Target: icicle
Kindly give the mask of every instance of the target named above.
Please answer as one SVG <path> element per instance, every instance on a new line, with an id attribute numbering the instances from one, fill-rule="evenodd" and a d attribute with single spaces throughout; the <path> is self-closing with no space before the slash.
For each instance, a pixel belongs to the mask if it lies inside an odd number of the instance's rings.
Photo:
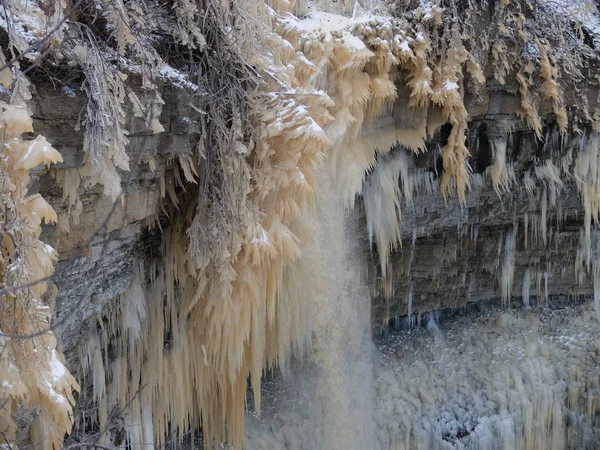
<path id="1" fill-rule="evenodd" d="M 499 196 L 504 192 L 508 192 L 510 188 L 510 184 L 511 180 L 506 159 L 506 154 L 507 146 L 506 137 L 503 136 L 493 140 L 492 144 L 494 149 L 494 162 L 488 169 L 493 185 L 494 189 Z"/>
<path id="2" fill-rule="evenodd" d="M 591 234 L 592 220 L 597 224 L 600 205 L 600 169 L 598 137 L 598 132 L 592 132 L 579 152 L 576 158 L 574 170 L 574 175 L 580 194 L 584 211 L 585 251 L 586 259 L 586 264 L 589 268 L 591 260 Z"/>
<path id="3" fill-rule="evenodd" d="M 548 293 L 548 283 L 549 275 L 547 271 L 545 271 L 543 275 L 544 279 L 544 300 L 547 305 L 548 302 L 548 298 L 549 300 Z"/>
<path id="4" fill-rule="evenodd" d="M 402 204 L 403 197 L 409 203 L 412 199 L 412 179 L 409 174 L 409 160 L 405 151 L 400 149 L 391 154 L 380 158 L 379 162 L 374 170 L 367 179 L 363 192 L 369 237 L 371 244 L 376 240 L 382 270 L 387 267 L 387 260 L 391 251 L 401 244 L 400 227 Z M 402 182 L 403 189 L 400 188 L 399 180 Z"/>
<path id="5" fill-rule="evenodd" d="M 596 311 L 599 321 L 600 319 L 600 264 L 595 260 L 593 267 L 593 280 L 594 302 Z"/>
<path id="6" fill-rule="evenodd" d="M 479 232 L 479 224 L 475 223 L 472 227 L 471 239 L 473 243 L 474 246 L 476 246 Z"/>
<path id="7" fill-rule="evenodd" d="M 542 239 L 544 246 L 547 246 L 548 241 L 547 230 L 547 190 L 545 185 L 542 192 L 541 213 L 540 221 L 541 227 L 541 233 Z"/>
<path id="8" fill-rule="evenodd" d="M 525 212 L 523 216 L 524 228 L 524 245 L 526 250 L 528 249 L 529 235 L 529 213 Z"/>
<path id="9" fill-rule="evenodd" d="M 16 424 L 12 416 L 19 404 L 38 408 L 39 411 L 29 429 L 30 438 L 38 449 L 45 450 L 62 447 L 65 434 L 70 433 L 73 425 L 75 400 L 72 393 L 79 390 L 79 385 L 68 370 L 51 327 L 51 309 L 41 300 L 47 293 L 47 282 L 30 285 L 25 289 L 17 289 L 0 297 L 0 322 L 4 333 L 31 337 L 23 339 L 0 338 L 1 349 L 0 356 L 0 404 L 4 405 L 0 410 L 0 447 L 16 448 Z M 1 189 L 3 222 L 11 224 L 3 233 L 0 263 L 0 278 L 4 287 L 9 289 L 49 277 L 52 273 L 57 254 L 53 248 L 40 240 L 42 222 L 56 223 L 57 214 L 41 195 L 28 192 L 30 180 L 29 171 L 36 167 L 62 161 L 61 156 L 41 135 L 28 142 L 22 134 L 33 132 L 32 121 L 24 101 L 31 98 L 28 88 L 29 83 L 23 74 L 14 69 L 11 105 L 0 101 L 0 175 L 3 180 Z M 9 32 L 9 46 L 16 45 L 12 38 Z M 5 6 L 4 12 L 15 6 L 10 3 Z M 101 379 L 101 370 L 95 374 Z M 37 27 L 32 23 L 31 32 Z"/>
<path id="10" fill-rule="evenodd" d="M 531 277 L 530 270 L 531 269 L 527 268 L 524 273 L 523 277 L 522 286 L 522 292 L 523 304 L 526 309 L 530 309 L 530 291 Z"/>
<path id="11" fill-rule="evenodd" d="M 410 329 L 412 315 L 413 295 L 413 283 L 411 279 L 409 286 L 408 303 L 407 311 L 409 327 Z"/>
<path id="12" fill-rule="evenodd" d="M 515 224 L 508 232 L 505 237 L 504 260 L 501 270 L 500 277 L 501 294 L 502 300 L 505 305 L 509 302 L 512 294 L 512 290 L 515 264 L 516 244 L 517 225 Z"/>
<path id="13" fill-rule="evenodd" d="M 164 444 L 167 433 L 203 430 L 207 447 L 227 440 L 238 449 L 242 444 L 246 383 L 250 373 L 256 407 L 260 409 L 260 383 L 264 369 L 286 364 L 293 350 L 300 352 L 312 334 L 306 298 L 311 298 L 310 246 L 316 196 L 323 184 L 316 179 L 315 169 L 326 157 L 334 184 L 346 206 L 352 207 L 357 193 L 363 192 L 370 241 L 377 244 L 387 297 L 394 295 L 389 254 L 401 244 L 401 207 L 412 205 L 414 193 L 440 191 L 445 198 L 455 189 L 463 206 L 469 186 L 482 187 L 482 177 L 471 175 L 465 141 L 468 114 L 463 101 L 465 70 L 479 84 L 485 81 L 481 68 L 464 45 L 465 37 L 456 24 L 441 42 L 436 28 L 444 9 L 423 2 L 414 16 L 420 23 L 417 31 L 404 29 L 404 19 L 357 21 L 346 18 L 324 30 L 318 14 L 302 25 L 288 12 L 295 3 L 283 0 L 274 2 L 265 34 L 265 56 L 249 60 L 265 81 L 265 102 L 258 115 L 256 141 L 233 143 L 235 157 L 222 156 L 224 173 L 239 182 L 240 191 L 220 193 L 244 207 L 239 229 L 203 226 L 205 216 L 182 202 L 176 187 L 184 185 L 178 171 L 173 179 L 161 179 L 161 192 L 182 209 L 165 235 L 161 261 L 146 286 L 142 267 L 122 299 L 105 341 L 118 337 L 119 355 L 103 375 L 96 361 L 92 364 L 94 379 L 111 378 L 107 392 L 96 391 L 94 397 L 107 396 L 112 404 L 130 404 L 123 419 L 132 449 Z M 115 198 L 121 190 L 116 166 L 127 171 L 123 73 L 102 71 L 100 50 L 88 44 L 78 46 L 90 98 L 86 139 L 86 164 L 76 175 L 65 173 L 56 177 L 66 189 L 70 210 L 79 211 L 82 203 L 72 202 L 83 176 L 84 184 L 104 183 L 105 194 Z M 588 140 L 576 173 L 585 212 L 585 244 L 589 266 L 592 220 L 598 221 L 600 182 L 595 161 L 598 145 L 596 133 Z M 535 177 L 544 183 L 539 215 L 525 218 L 525 234 L 547 242 L 548 201 L 554 208 L 562 175 L 551 160 L 535 169 Z M 431 172 L 411 167 L 411 153 L 425 150 L 425 137 L 447 122 L 452 128 L 442 154 L 444 169 L 439 189 Z M 498 243 L 497 266 L 503 301 L 509 302 L 513 291 L 517 224 Z M 190 0 L 176 0 L 174 12 L 181 44 L 201 50 L 207 42 L 196 24 L 198 13 Z M 507 401 L 497 401 L 503 405 L 491 424 L 484 421 L 468 431 L 487 443 L 486 433 L 498 437 L 505 447 L 515 448 L 514 423 L 506 417 Z M 513 166 L 506 161 L 506 139 L 494 142 L 494 163 L 489 171 L 496 193 L 507 191 L 514 178 Z M 567 126 L 555 70 L 541 45 L 543 93 L 552 99 L 561 130 Z M 518 78 L 524 115 L 537 134 L 540 128 L 536 102 L 529 91 L 532 71 L 526 70 Z M 35 198 L 20 208 L 26 226 L 37 233 L 40 224 L 32 212 L 54 219 L 44 203 Z M 560 431 L 563 417 L 551 400 L 544 404 L 533 398 L 532 416 L 545 417 Z M 59 161 L 59 157 L 42 139 L 32 147 L 35 161 L 18 164 L 18 170 L 27 170 L 30 163 Z M 159 98 L 145 110 L 134 101 L 134 115 L 146 113 L 154 134 L 163 131 L 159 118 L 163 100 Z M 112 16 L 119 52 L 134 42 L 123 17 Z M 14 117 L 6 127 L 9 131 L 30 132 L 31 119 L 17 108 L 6 112 Z M 195 183 L 198 173 L 195 157 L 178 156 L 185 181 Z M 528 268 L 523 279 L 523 302 L 529 306 L 530 273 Z M 456 261 L 458 247 L 449 245 L 441 256 L 442 261 Z M 548 272 L 535 272 L 539 295 L 543 276 L 546 301 L 548 294 Z M 536 182 L 528 171 L 524 180 L 525 190 L 533 197 Z M 411 278 L 407 302 L 409 325 L 413 314 L 413 282 Z M 526 430 L 535 436 L 526 442 L 548 442 L 533 425 Z M 506 47 L 499 43 L 493 48 L 494 57 L 506 61 Z M 422 389 L 412 404 L 426 404 L 432 394 Z M 507 369 L 506 378 L 519 387 L 523 378 Z M 335 4 L 346 13 L 360 2 L 344 1 Z M 439 330 L 436 314 L 428 314 L 428 325 Z M 414 259 L 417 231 L 413 230 L 411 250 Z M 25 155 L 19 141 L 12 154 Z M 219 240 L 218 252 L 205 250 Z M 148 386 L 139 398 L 133 398 L 141 386 Z M 109 90 L 107 99 L 91 95 Z M 37 268 L 50 272 L 48 260 Z M 306 12 L 308 2 L 302 1 L 297 8 Z M 42 432 L 47 422 L 45 415 L 38 428 Z M 475 225 L 472 238 L 476 245 L 478 229 Z M 409 426 L 404 441 L 412 440 Z M 432 443 L 415 446 L 433 449 Z M 121 0 L 115 6 L 124 12 Z M 398 142 L 404 147 L 391 150 Z M 473 286 L 472 272 L 468 294 Z"/>

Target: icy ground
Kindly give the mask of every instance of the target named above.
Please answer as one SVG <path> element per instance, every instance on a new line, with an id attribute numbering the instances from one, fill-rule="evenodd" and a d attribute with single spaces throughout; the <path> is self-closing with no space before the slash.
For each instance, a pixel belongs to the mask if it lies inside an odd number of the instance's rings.
<path id="1" fill-rule="evenodd" d="M 507 449 L 595 449 L 600 447 L 600 327 L 592 302 L 573 306 L 524 310 L 489 309 L 484 312 L 474 311 L 439 321 L 433 315 L 423 318 L 421 327 L 392 332 L 377 339 L 372 364 L 375 382 L 374 417 L 363 417 L 376 423 L 376 437 L 371 449 Z M 324 430 L 321 403 L 311 383 L 311 374 L 318 373 L 318 366 L 294 367 L 291 374 L 266 383 L 266 406 L 260 416 L 248 416 L 245 449 L 322 449 L 328 433 L 344 433 L 344 430 Z"/>

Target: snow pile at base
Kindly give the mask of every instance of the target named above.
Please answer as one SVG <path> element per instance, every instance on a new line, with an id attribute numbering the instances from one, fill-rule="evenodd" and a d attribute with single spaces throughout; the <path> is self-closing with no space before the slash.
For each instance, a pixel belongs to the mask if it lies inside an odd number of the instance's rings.
<path id="1" fill-rule="evenodd" d="M 472 449 L 593 449 L 600 437 L 597 416 L 600 411 L 600 341 L 597 337 L 600 329 L 592 304 L 587 304 L 560 310 L 492 312 L 479 317 L 468 315 L 447 323 L 437 324 L 432 314 L 426 328 L 391 334 L 379 343 L 378 361 L 374 367 L 375 375 L 377 437 L 371 448 L 401 450 Z M 310 401 L 310 386 L 299 385 L 295 389 L 303 394 L 274 390 L 270 394 L 275 403 L 268 408 L 263 418 L 251 417 L 248 422 L 245 449 L 317 449 L 324 436 L 337 430 L 323 430 L 318 411 L 307 412 L 306 403 Z"/>
<path id="2" fill-rule="evenodd" d="M 331 16 L 336 20 L 340 17 L 345 17 L 354 19 L 377 15 L 384 16 L 389 16 L 387 2 L 379 0 L 297 0 L 295 4 L 294 13 L 299 17 L 306 18 L 304 17 L 311 16 L 313 20 L 319 21 L 323 23 L 329 20 L 319 20 L 324 17 Z"/>

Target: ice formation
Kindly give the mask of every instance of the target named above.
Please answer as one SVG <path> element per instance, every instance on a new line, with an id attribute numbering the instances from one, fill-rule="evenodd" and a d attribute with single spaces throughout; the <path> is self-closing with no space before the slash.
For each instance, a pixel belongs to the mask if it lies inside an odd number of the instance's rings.
<path id="1" fill-rule="evenodd" d="M 43 442 L 46 448 L 59 448 L 66 433 L 71 432 L 73 424 L 74 390 L 79 390 L 78 384 L 65 367 L 63 356 L 57 349 L 57 341 L 50 326 L 51 312 L 43 300 L 48 288 L 48 276 L 52 274 L 57 255 L 54 249 L 40 240 L 42 222 L 55 224 L 57 217 L 53 209 L 40 194 L 29 194 L 30 171 L 39 166 L 62 162 L 62 156 L 41 136 L 28 140 L 23 135 L 33 132 L 32 118 L 26 103 L 31 97 L 28 81 L 21 77 L 21 72 L 15 69 L 0 85 L 3 88 L 14 85 L 9 102 L 0 101 L 0 176 L 1 182 L 0 197 L 4 206 L 1 218 L 3 224 L 1 246 L 0 269 L 3 292 L 0 299 L 0 404 L 0 428 L 3 440 L 8 444 L 14 443 L 18 429 L 12 415 L 19 405 L 40 408 L 40 412 L 29 428 L 33 442 Z"/>
<path id="2" fill-rule="evenodd" d="M 164 215 L 169 221 L 156 262 L 136 262 L 135 280 L 103 316 L 81 352 L 82 370 L 92 383 L 93 425 L 104 430 L 112 410 L 120 406 L 127 443 L 135 450 L 201 431 L 207 448 L 226 442 L 235 448 L 242 448 L 248 377 L 256 410 L 261 410 L 261 380 L 266 370 L 287 369 L 293 354 L 300 355 L 314 344 L 317 364 L 324 372 L 315 395 L 327 393 L 323 421 L 346 434 L 321 437 L 337 449 L 375 441 L 383 448 L 491 448 L 493 439 L 508 448 L 557 448 L 573 441 L 565 419 L 573 412 L 580 421 L 581 390 L 598 388 L 596 378 L 573 374 L 579 384 L 564 406 L 566 367 L 549 365 L 551 357 L 568 359 L 559 344 L 524 342 L 530 319 L 505 314 L 475 337 L 474 327 L 464 323 L 464 338 L 473 339 L 475 350 L 462 352 L 461 341 L 429 319 L 433 342 L 423 339 L 424 352 L 396 371 L 384 359 L 378 385 L 380 407 L 374 414 L 380 434 L 367 438 L 356 431 L 356 417 L 338 415 L 340 410 L 367 407 L 370 400 L 352 378 L 337 385 L 336 379 L 355 369 L 368 376 L 371 367 L 363 354 L 370 314 L 350 279 L 351 268 L 338 280 L 345 254 L 342 216 L 363 195 L 370 241 L 376 245 L 386 298 L 393 297 L 390 253 L 401 245 L 401 214 L 419 192 L 453 195 L 465 206 L 469 190 L 485 183 L 482 175 L 473 176 L 467 147 L 468 117 L 464 92 L 477 92 L 485 82 L 483 54 L 489 54 L 494 79 L 502 85 L 512 67 L 505 37 L 517 40 L 526 48 L 516 68 L 522 120 L 546 143 L 560 140 L 561 156 L 550 155 L 517 180 L 507 151 L 508 129 L 493 138 L 493 162 L 485 174 L 500 197 L 512 191 L 526 191 L 533 205 L 524 218 L 525 241 L 549 244 L 548 216 L 566 182 L 576 183 L 584 211 L 581 249 L 574 270 L 595 277 L 595 292 L 600 289 L 592 232 L 600 212 L 598 145 L 600 114 L 582 100 L 582 109 L 567 110 L 560 76 L 583 77 L 581 54 L 552 48 L 529 29 L 519 2 L 497 1 L 490 34 L 483 36 L 481 48 L 474 44 L 473 14 L 451 18 L 443 7 L 426 1 L 394 15 L 363 15 L 368 2 L 335 1 L 200 2 L 176 0 L 163 17 L 147 20 L 147 2 L 96 1 L 108 37 L 103 43 L 85 23 L 60 20 L 67 2 L 7 0 L 0 17 L 12 47 L 32 63 L 41 53 L 28 50 L 52 26 L 57 32 L 45 45 L 82 74 L 86 100 L 83 166 L 53 171 L 68 205 L 68 216 L 58 218 L 63 233 L 80 218 L 82 190 L 101 183 L 104 195 L 115 202 L 121 195 L 122 174 L 130 170 L 126 102 L 149 135 L 164 133 L 159 81 L 196 93 L 193 109 L 200 115 L 195 153 L 177 156 L 180 170 L 161 176 L 160 191 Z M 5 198 L 31 246 L 16 257 L 12 240 L 5 237 L 5 286 L 50 274 L 55 255 L 39 241 L 41 220 L 56 221 L 56 214 L 40 196 L 27 196 L 28 171 L 37 165 L 61 161 L 60 155 L 41 137 L 27 143 L 21 136 L 32 129 L 24 99 L 1 105 L 5 158 L 1 169 L 15 198 Z M 40 449 L 56 448 L 71 429 L 74 381 L 64 367 L 51 333 L 33 341 L 45 350 L 37 358 L 13 340 L 4 343 L 15 348 L 3 361 L 2 398 L 38 404 L 42 411 L 30 431 Z M 496 272 L 505 304 L 513 296 L 516 236 L 521 228 L 517 220 L 499 241 Z M 166 34 L 195 59 L 188 74 L 171 66 L 151 43 L 156 36 Z M 447 133 L 439 149 L 442 168 L 438 183 L 431 172 L 414 167 L 414 156 L 427 151 L 426 141 L 444 128 Z M 40 303 L 47 286 L 42 283 L 27 294 L 26 314 L 47 326 L 50 314 Z M 547 293 L 548 269 L 532 267 L 521 290 L 527 306 L 531 281 Z M 539 102 L 547 101 L 555 118 L 557 133 L 544 137 Z M 0 71 L 0 79 L 14 96 L 25 91 L 11 84 L 18 66 Z M 20 372 L 39 357 L 34 386 L 25 386 Z M 508 352 L 512 341 L 493 343 L 513 328 L 523 332 L 512 339 L 527 350 Z M 444 369 L 456 372 L 445 392 L 436 383 Z M 11 413 L 1 413 L 10 433 L 1 438 L 14 446 Z M 490 373 L 460 373 L 479 359 Z M 482 393 L 472 405 L 464 406 L 466 388 Z M 587 396 L 586 414 L 597 413 L 597 399 Z M 332 241 L 319 253 L 319 228 Z M 342 324 L 361 332 L 345 342 Z M 286 445 L 296 448 L 310 438 L 292 436 Z M 575 350 L 571 356 L 587 371 L 585 355 Z M 441 259 L 456 260 L 457 247 L 446 249 Z M 591 329 L 596 323 L 585 315 L 579 328 Z M 103 434 L 97 445 L 110 447 L 110 435 Z M 391 426 L 388 417 L 392 411 L 403 419 Z M 413 301 L 411 283 L 408 299 L 410 324 Z M 416 229 L 412 236 L 411 259 L 415 258 Z M 354 307 L 346 310 L 342 295 L 346 294 Z M 276 432 L 264 442 L 281 443 Z M 499 393 L 486 391 L 490 378 Z M 477 411 L 478 424 L 465 410 Z"/>
<path id="3" fill-rule="evenodd" d="M 446 320 L 434 327 L 392 333 L 378 340 L 374 360 L 376 394 L 375 405 L 376 437 L 369 447 L 377 450 L 444 449 L 592 449 L 597 445 L 600 377 L 598 366 L 598 320 L 591 303 L 553 310 L 533 311 L 520 310 L 512 311 L 492 310 L 483 314 L 465 314 L 460 317 Z M 299 393 L 295 400 L 281 400 L 280 384 L 275 383 L 266 388 L 278 401 L 268 407 L 261 418 L 250 416 L 246 434 L 246 448 L 253 450 L 313 449 L 315 440 L 328 433 L 322 426 L 322 411 L 306 408 L 306 393 Z"/>

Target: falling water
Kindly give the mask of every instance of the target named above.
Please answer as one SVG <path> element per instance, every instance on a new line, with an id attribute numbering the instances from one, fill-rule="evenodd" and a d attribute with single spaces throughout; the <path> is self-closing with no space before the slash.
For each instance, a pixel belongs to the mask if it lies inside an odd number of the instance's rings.
<path id="1" fill-rule="evenodd" d="M 347 216 L 341 201 L 337 197 L 334 188 L 324 191 L 319 213 L 320 225 L 321 259 L 324 265 L 322 275 L 322 294 L 318 302 L 317 311 L 316 362 L 319 368 L 317 380 L 317 390 L 324 412 L 324 427 L 327 431 L 326 438 L 329 442 L 323 448 L 346 450 L 371 448 L 374 438 L 373 415 L 373 366 L 371 362 L 370 307 L 369 294 L 362 270 L 368 266 L 362 262 L 361 249 L 355 248 L 360 241 L 358 227 L 353 215 Z"/>
<path id="2" fill-rule="evenodd" d="M 360 240 L 356 213 L 348 215 L 335 189 L 330 188 L 327 176 L 323 173 L 321 183 L 324 187 L 318 208 L 319 222 L 316 232 L 317 254 L 312 259 L 316 265 L 313 270 L 317 294 L 313 299 L 314 327 L 313 353 L 279 381 L 276 391 L 286 398 L 279 400 L 279 409 L 263 412 L 261 417 L 249 417 L 246 434 L 246 448 L 255 450 L 300 449 L 362 450 L 372 448 L 375 441 L 374 384 L 372 356 L 373 345 L 370 326 L 370 298 L 363 271 L 369 266 L 362 259 L 364 250 L 357 248 Z M 286 422 L 293 421 L 297 426 L 278 430 L 272 424 L 280 420 Z"/>

